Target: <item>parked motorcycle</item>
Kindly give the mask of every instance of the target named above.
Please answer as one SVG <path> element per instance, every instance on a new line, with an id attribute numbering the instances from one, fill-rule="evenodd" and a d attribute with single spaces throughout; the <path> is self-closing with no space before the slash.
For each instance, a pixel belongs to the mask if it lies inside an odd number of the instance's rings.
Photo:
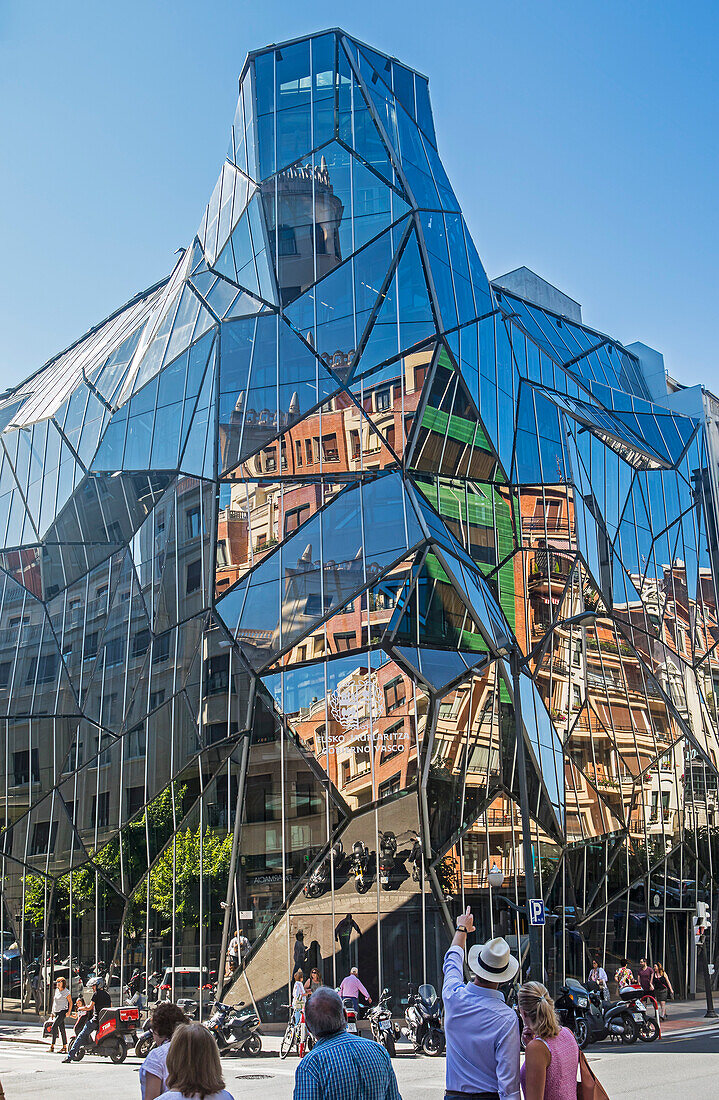
<path id="1" fill-rule="evenodd" d="M 134 1038 L 139 1022 L 139 1011 L 136 1007 L 104 1008 L 100 1013 L 99 1022 L 94 1040 L 87 1038 L 73 1053 L 73 1060 L 80 1060 L 88 1053 L 110 1058 L 114 1064 L 124 1063 L 127 1053 L 126 1035 Z"/>
<path id="2" fill-rule="evenodd" d="M 656 1020 L 649 1019 L 645 1006 L 641 1000 L 642 992 L 641 987 L 627 987 L 620 991 L 620 999 L 616 1001 L 603 1001 L 597 992 L 589 993 L 590 1002 L 601 1014 L 601 1027 L 598 1032 L 590 1032 L 590 1042 L 609 1036 L 613 1041 L 620 1041 L 624 1044 L 633 1044 L 639 1037 L 645 1042 L 651 1042 L 659 1037 L 659 1028 Z"/>
<path id="3" fill-rule="evenodd" d="M 378 1003 L 370 1008 L 367 1015 L 370 1025 L 372 1037 L 375 1041 L 384 1045 L 390 1057 L 394 1057 L 396 1053 L 396 1040 L 402 1035 L 399 1028 L 392 1020 L 390 989 L 384 988 L 381 993 Z"/>
<path id="4" fill-rule="evenodd" d="M 344 997 L 342 1002 L 347 1022 L 346 1030 L 354 1034 L 358 1033 L 357 1019 L 358 1015 L 352 998 Z"/>
<path id="5" fill-rule="evenodd" d="M 561 1024 L 573 1032 L 580 1049 L 584 1049 L 604 1027 L 603 1015 L 591 1001 L 587 989 L 576 980 L 570 979 L 560 989 L 555 1002 L 555 1007 Z"/>
<path id="6" fill-rule="evenodd" d="M 369 889 L 371 884 L 371 880 L 369 872 L 370 860 L 370 855 L 369 850 L 365 844 L 359 840 L 353 843 L 351 862 L 351 870 L 354 877 L 354 882 L 356 893 L 363 894 Z"/>
<path id="7" fill-rule="evenodd" d="M 151 1017 L 148 1014 L 136 1030 L 134 1037 L 134 1052 L 135 1056 L 143 1060 L 147 1055 L 154 1044 L 154 1038 L 150 1021 Z"/>
<path id="8" fill-rule="evenodd" d="M 397 850 L 397 841 L 395 832 L 388 830 L 380 834 L 379 839 L 378 874 L 381 887 L 385 890 L 390 890 L 390 880 L 394 869 Z"/>
<path id="9" fill-rule="evenodd" d="M 406 1027 L 400 1030 L 412 1043 L 416 1052 L 420 1051 L 431 1056 L 441 1055 L 445 1048 L 445 1038 L 442 1021 L 442 1006 L 436 991 L 432 985 L 420 985 L 416 993 L 413 985 L 409 985 L 409 995 L 405 1015 Z"/>
<path id="10" fill-rule="evenodd" d="M 236 1053 L 246 1055 L 258 1055 L 262 1049 L 261 1039 L 257 1031 L 260 1021 L 253 1008 L 245 1006 L 243 1001 L 234 1006 L 217 1001 L 214 1006 L 213 1013 L 205 1025 L 217 1042 L 220 1054 Z"/>
<path id="11" fill-rule="evenodd" d="M 333 847 L 330 853 L 313 871 L 303 889 L 305 896 L 315 899 L 323 895 L 330 885 L 331 881 L 331 864 L 333 863 L 336 871 L 344 857 L 343 844 L 339 840 Z"/>

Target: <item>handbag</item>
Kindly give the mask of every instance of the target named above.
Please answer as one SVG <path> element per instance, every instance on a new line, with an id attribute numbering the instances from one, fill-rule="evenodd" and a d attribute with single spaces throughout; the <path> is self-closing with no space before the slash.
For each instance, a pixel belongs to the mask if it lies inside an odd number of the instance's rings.
<path id="1" fill-rule="evenodd" d="M 589 1065 L 583 1051 L 579 1050 L 579 1068 L 585 1067 L 594 1083 L 594 1088 L 591 1094 L 591 1100 L 605 1100 L 609 1100 L 608 1094 Z M 582 1091 L 582 1084 L 581 1080 L 577 1082 L 577 1100 L 590 1100 Z"/>

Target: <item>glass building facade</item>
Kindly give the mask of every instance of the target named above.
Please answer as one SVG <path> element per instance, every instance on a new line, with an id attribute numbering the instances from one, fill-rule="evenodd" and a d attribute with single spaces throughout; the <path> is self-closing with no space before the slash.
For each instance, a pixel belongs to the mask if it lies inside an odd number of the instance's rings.
<path id="1" fill-rule="evenodd" d="M 1 1004 L 19 999 L 26 965 L 51 953 L 63 965 L 104 963 L 125 982 L 132 968 L 218 967 L 229 937 L 239 925 L 251 943 L 229 996 L 254 998 L 265 1020 L 281 1018 L 292 968 L 316 964 L 333 985 L 356 963 L 372 994 L 389 985 L 398 1007 L 411 981 L 436 981 L 458 910 L 472 905 L 481 936 L 502 933 L 527 960 L 527 877 L 548 908 L 540 943 L 549 985 L 584 974 L 595 950 L 611 975 L 624 955 L 664 960 L 680 995 L 694 983 L 692 919 L 699 901 L 714 907 L 718 785 L 716 523 L 704 423 L 651 400 L 639 359 L 617 342 L 489 282 L 438 154 L 426 78 L 334 29 L 247 56 L 227 156 L 197 233 L 166 280 L 142 293 L 0 400 L 0 843 L 4 944 L 17 939 L 23 957 L 2 963 Z"/>

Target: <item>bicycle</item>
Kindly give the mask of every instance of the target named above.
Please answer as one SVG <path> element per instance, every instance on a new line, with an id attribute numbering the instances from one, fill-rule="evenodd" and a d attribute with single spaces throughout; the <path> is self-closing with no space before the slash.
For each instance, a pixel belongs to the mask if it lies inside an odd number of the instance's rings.
<path id="1" fill-rule="evenodd" d="M 301 1007 L 299 1023 L 295 1023 L 295 1011 L 292 1005 L 283 1003 L 282 1007 L 289 1008 L 290 1014 L 288 1023 L 280 1044 L 280 1059 L 286 1058 L 292 1049 L 296 1045 L 298 1057 L 302 1058 L 314 1045 L 314 1038 L 308 1031 L 305 1018 L 304 1003 Z"/>

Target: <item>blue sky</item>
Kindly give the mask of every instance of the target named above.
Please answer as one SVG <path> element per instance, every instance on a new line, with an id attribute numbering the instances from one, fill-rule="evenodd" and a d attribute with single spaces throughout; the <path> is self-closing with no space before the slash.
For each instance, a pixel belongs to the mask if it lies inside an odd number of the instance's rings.
<path id="1" fill-rule="evenodd" d="M 719 390 L 719 363 L 715 340 L 719 243 L 719 94 L 716 77 L 719 12 L 711 3 L 584 1 L 578 3 L 394 0 L 379 4 L 232 0 L 154 0 L 94 1 L 3 0 L 0 6 L 0 217 L 5 257 L 0 304 L 0 388 L 16 383 L 135 293 L 170 271 L 175 249 L 188 243 L 196 229 L 226 149 L 241 65 L 247 50 L 336 24 L 428 74 L 441 154 L 490 277 L 525 263 L 582 303 L 585 321 L 627 343 L 639 339 L 664 352 L 668 369 L 683 380 Z"/>

